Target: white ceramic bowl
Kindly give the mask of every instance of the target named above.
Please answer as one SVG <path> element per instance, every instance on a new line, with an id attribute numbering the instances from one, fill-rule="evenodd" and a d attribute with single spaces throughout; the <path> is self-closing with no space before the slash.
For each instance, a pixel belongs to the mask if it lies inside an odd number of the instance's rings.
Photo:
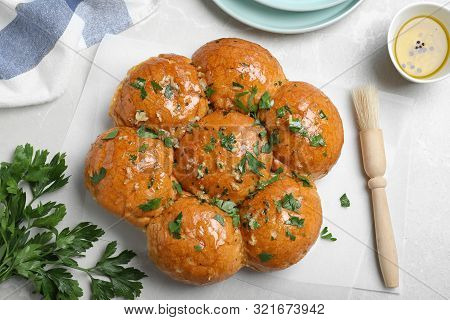
<path id="1" fill-rule="evenodd" d="M 429 77 L 420 79 L 412 77 L 403 71 L 399 65 L 395 56 L 394 51 L 395 39 L 400 29 L 404 23 L 413 18 L 419 16 L 432 16 L 439 20 L 447 29 L 447 31 L 450 31 L 450 10 L 438 4 L 430 2 L 424 2 L 420 3 L 415 3 L 405 7 L 395 15 L 390 25 L 387 38 L 388 42 L 388 48 L 390 57 L 395 67 L 404 78 L 415 83 L 429 83 L 438 81 L 444 79 L 450 75 L 450 59 L 448 59 L 443 67 L 436 73 Z"/>

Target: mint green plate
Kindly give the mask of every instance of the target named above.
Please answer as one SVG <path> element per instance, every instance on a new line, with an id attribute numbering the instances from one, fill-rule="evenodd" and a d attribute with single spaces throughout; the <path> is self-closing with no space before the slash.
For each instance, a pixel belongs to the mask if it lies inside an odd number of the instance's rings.
<path id="1" fill-rule="evenodd" d="M 252 0 L 213 0 L 220 8 L 231 16 L 243 23 L 258 29 L 270 32 L 288 34 L 303 33 L 323 28 L 336 22 L 343 18 L 358 6 L 364 0 L 348 0 L 338 5 L 321 10 L 304 12 L 292 12 L 271 8 L 258 3 Z"/>
<path id="2" fill-rule="evenodd" d="M 277 9 L 289 11 L 312 11 L 319 10 L 331 7 L 347 1 L 348 0 L 253 0 L 267 6 Z"/>

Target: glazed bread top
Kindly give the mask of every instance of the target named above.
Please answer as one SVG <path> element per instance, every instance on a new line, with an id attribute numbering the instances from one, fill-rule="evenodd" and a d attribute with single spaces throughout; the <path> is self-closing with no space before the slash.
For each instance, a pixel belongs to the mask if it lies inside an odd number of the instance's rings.
<path id="1" fill-rule="evenodd" d="M 110 114 L 116 125 L 136 127 L 143 125 L 156 129 L 164 129 L 174 136 L 181 136 L 188 125 L 196 122 L 207 113 L 208 105 L 204 92 L 205 82 L 198 75 L 196 69 L 188 58 L 172 54 L 162 54 L 157 57 L 153 57 L 131 68 L 126 77 L 120 84 L 112 100 L 110 108 Z"/>
<path id="2" fill-rule="evenodd" d="M 226 110 L 236 110 L 243 113 L 250 113 L 260 101 L 262 96 L 266 93 L 266 97 L 265 101 L 270 101 L 267 97 L 273 95 L 277 89 L 286 79 L 281 66 L 268 50 L 254 43 L 245 40 L 233 38 L 225 38 L 209 42 L 204 45 L 195 52 L 192 58 L 193 62 L 204 77 L 210 90 L 208 95 L 214 109 Z"/>
<path id="3" fill-rule="evenodd" d="M 179 199 L 160 216 L 156 219 L 152 219 L 147 229 L 148 247 L 149 256 L 160 269 L 174 278 L 181 281 L 197 285 L 217 282 L 227 278 L 242 268 L 243 256 L 241 235 L 238 228 L 234 225 L 231 217 L 217 207 L 200 201 L 194 197 L 185 197 Z"/>
<path id="4" fill-rule="evenodd" d="M 243 201 L 248 194 L 254 189 L 259 180 L 268 176 L 272 162 L 272 156 L 267 144 L 267 137 L 261 135 L 265 130 L 262 126 L 256 125 L 254 119 L 246 115 L 236 112 L 215 111 L 204 118 L 199 122 L 199 127 L 194 129 L 180 140 L 179 147 L 175 152 L 176 165 L 174 170 L 174 174 L 184 188 L 200 198 L 217 198 L 239 202 Z"/>
<path id="5" fill-rule="evenodd" d="M 169 205 L 174 197 L 171 177 L 173 161 L 173 150 L 166 147 L 161 140 L 147 137 L 140 137 L 135 128 L 117 127 L 109 130 L 97 137 L 86 158 L 85 169 L 85 185 L 97 202 L 110 211 L 139 227 L 147 226 L 150 218 L 161 214 L 163 208 Z"/>
<path id="6" fill-rule="evenodd" d="M 286 165 L 293 171 L 305 175 L 310 175 L 314 180 L 327 174 L 336 162 L 340 155 L 344 140 L 344 135 L 342 121 L 336 108 L 329 98 L 321 91 L 312 85 L 304 82 L 287 82 L 280 87 L 274 97 L 274 104 L 272 108 L 260 111 L 259 116 L 276 141 L 273 149 L 274 157 Z"/>

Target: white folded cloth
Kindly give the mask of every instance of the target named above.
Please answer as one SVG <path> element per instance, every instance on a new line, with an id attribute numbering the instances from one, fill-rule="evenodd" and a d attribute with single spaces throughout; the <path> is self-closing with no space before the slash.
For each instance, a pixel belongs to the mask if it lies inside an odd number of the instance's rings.
<path id="1" fill-rule="evenodd" d="M 0 108 L 14 107 L 39 104 L 53 100 L 62 94 L 66 88 L 75 55 L 79 51 L 100 42 L 107 33 L 116 34 L 123 31 L 149 16 L 155 11 L 159 0 L 0 0 Z"/>

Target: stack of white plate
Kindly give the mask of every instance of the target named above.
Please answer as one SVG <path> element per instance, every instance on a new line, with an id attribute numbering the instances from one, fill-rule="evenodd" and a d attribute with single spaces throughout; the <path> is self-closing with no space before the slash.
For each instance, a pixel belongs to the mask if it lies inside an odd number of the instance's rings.
<path id="1" fill-rule="evenodd" d="M 271 32 L 288 34 L 308 32 L 325 27 L 343 18 L 358 6 L 364 0 L 213 0 L 221 9 L 236 19 L 255 28 Z"/>

